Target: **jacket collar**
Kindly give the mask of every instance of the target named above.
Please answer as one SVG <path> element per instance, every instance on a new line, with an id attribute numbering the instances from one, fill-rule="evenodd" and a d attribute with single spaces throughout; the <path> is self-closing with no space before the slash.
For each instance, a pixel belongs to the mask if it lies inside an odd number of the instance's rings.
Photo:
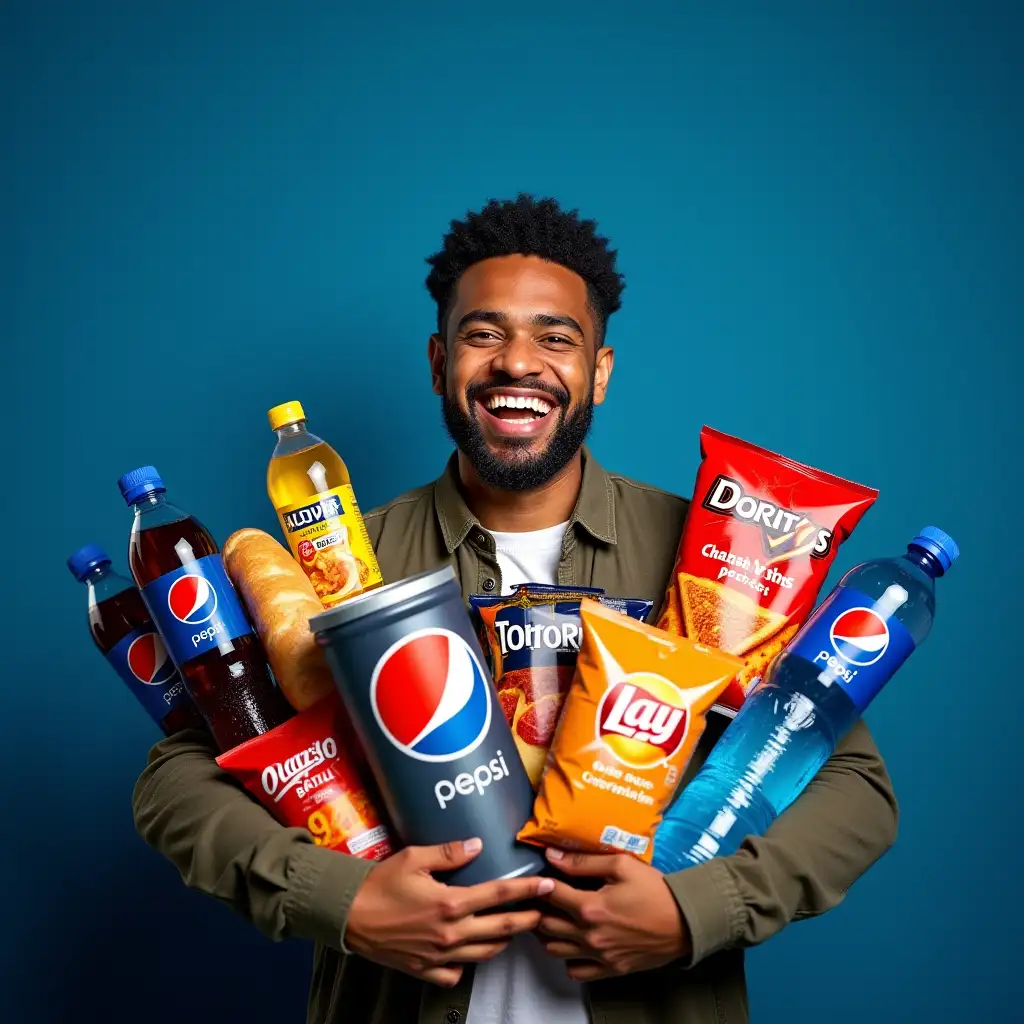
<path id="1" fill-rule="evenodd" d="M 616 544 L 614 491 L 609 477 L 585 445 L 582 451 L 582 482 L 579 496 L 570 520 L 570 526 L 577 525 L 601 543 Z M 444 473 L 434 484 L 434 501 L 436 514 L 448 554 L 452 554 L 466 539 L 474 527 L 480 527 L 479 521 L 468 508 L 459 489 L 457 451 L 449 459 Z"/>

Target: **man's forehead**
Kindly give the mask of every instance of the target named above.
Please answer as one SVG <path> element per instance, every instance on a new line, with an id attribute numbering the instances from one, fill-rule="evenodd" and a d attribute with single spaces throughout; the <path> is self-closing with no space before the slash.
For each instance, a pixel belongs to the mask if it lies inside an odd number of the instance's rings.
<path id="1" fill-rule="evenodd" d="M 533 256 L 516 255 L 491 258 L 472 265 L 459 277 L 452 313 L 456 320 L 467 310 L 478 308 L 504 312 L 513 317 L 530 316 L 536 313 L 569 314 L 579 321 L 589 333 L 594 328 L 589 309 L 586 283 L 578 274 L 561 265 Z"/>

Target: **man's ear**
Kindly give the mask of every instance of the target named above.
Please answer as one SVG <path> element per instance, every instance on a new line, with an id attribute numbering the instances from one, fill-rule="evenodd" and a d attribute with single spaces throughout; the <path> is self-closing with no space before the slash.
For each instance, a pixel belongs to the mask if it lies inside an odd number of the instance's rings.
<path id="1" fill-rule="evenodd" d="M 438 334 L 432 334 L 428 342 L 428 358 L 431 370 L 432 384 L 432 390 L 436 395 L 443 396 L 445 392 L 446 370 L 447 351 L 444 339 Z"/>
<path id="2" fill-rule="evenodd" d="M 594 395 L 593 400 L 595 405 L 602 404 L 605 398 L 614 363 L 614 350 L 609 347 L 602 347 L 597 351 L 596 358 L 594 381 Z"/>

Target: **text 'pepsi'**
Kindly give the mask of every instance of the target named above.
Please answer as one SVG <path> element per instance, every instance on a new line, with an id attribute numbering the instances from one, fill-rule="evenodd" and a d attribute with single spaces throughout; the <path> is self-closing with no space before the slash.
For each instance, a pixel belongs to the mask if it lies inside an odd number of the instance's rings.
<path id="1" fill-rule="evenodd" d="M 271 677 L 262 647 L 224 570 L 219 549 L 207 529 L 199 521 L 166 501 L 164 485 L 154 467 L 143 467 L 120 477 L 119 486 L 126 503 L 135 509 L 129 544 L 129 562 L 133 577 L 191 697 L 221 749 L 226 750 L 266 732 L 289 719 L 293 713 Z"/>
<path id="2" fill-rule="evenodd" d="M 541 871 L 544 861 L 538 852 L 515 841 L 516 832 L 530 813 L 534 793 L 515 749 L 509 725 L 503 714 L 452 569 L 446 566 L 353 598 L 310 620 L 361 742 L 390 817 L 403 844 L 431 845 L 477 837 L 483 840 L 482 854 L 446 879 L 453 884 L 468 884 Z"/>
<path id="3" fill-rule="evenodd" d="M 68 559 L 68 567 L 77 580 L 86 585 L 90 631 L 95 644 L 143 707 L 167 735 L 186 728 L 205 728 L 205 724 L 187 693 L 182 679 L 137 589 L 131 581 L 112 570 L 110 557 L 98 545 L 86 545 Z"/>
<path id="4" fill-rule="evenodd" d="M 164 574 L 142 589 L 143 596 L 149 606 L 160 610 L 161 626 L 167 638 L 173 658 L 180 664 L 224 643 L 251 634 L 253 630 L 226 574 L 219 553 L 187 561 L 178 568 Z M 188 552 L 182 552 L 183 557 L 188 559 Z"/>
<path id="5" fill-rule="evenodd" d="M 931 630 L 935 607 L 935 581 L 948 570 L 960 553 L 953 539 L 935 527 L 926 527 L 912 540 L 903 556 L 866 562 L 850 570 L 768 668 L 710 754 L 701 769 L 669 810 L 655 836 L 654 865 L 667 874 L 736 851 L 749 835 L 763 835 L 775 818 L 793 803 L 877 694 Z"/>

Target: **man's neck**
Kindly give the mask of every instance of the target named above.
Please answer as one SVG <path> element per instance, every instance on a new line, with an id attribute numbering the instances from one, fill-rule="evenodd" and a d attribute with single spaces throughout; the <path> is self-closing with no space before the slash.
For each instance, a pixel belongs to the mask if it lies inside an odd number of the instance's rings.
<path id="1" fill-rule="evenodd" d="M 563 470 L 540 488 L 527 492 L 505 491 L 492 488 L 482 482 L 461 450 L 458 454 L 458 465 L 460 486 L 467 505 L 484 528 L 492 531 L 516 533 L 537 531 L 564 523 L 569 519 L 576 504 L 582 483 L 582 452 L 578 453 Z"/>

